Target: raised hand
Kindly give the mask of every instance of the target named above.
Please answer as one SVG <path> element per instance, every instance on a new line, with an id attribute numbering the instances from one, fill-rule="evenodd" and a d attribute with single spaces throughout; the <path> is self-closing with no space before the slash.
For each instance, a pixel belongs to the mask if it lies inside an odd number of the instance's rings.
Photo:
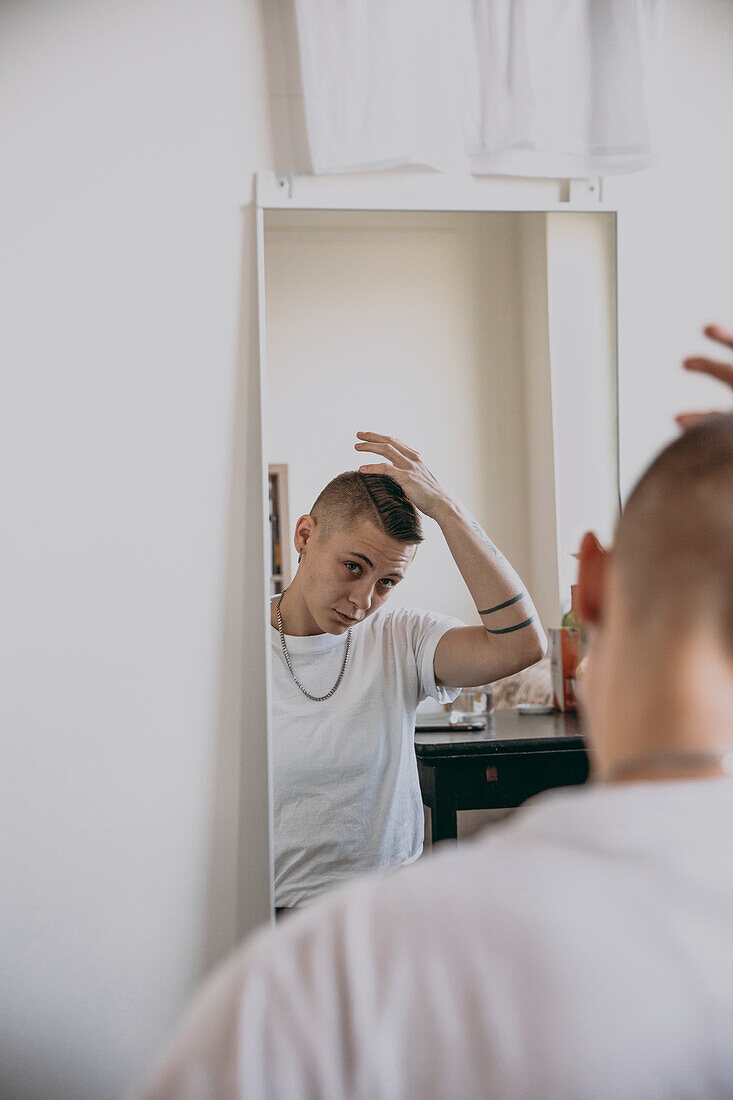
<path id="1" fill-rule="evenodd" d="M 403 489 L 407 497 L 415 507 L 429 517 L 435 518 L 442 505 L 449 503 L 450 499 L 431 472 L 427 468 L 418 452 L 397 440 L 391 437 L 371 432 L 356 432 L 359 442 L 355 444 L 355 449 L 362 452 L 370 452 L 382 456 L 386 461 L 382 463 L 367 464 L 359 467 L 361 473 L 385 474 L 393 478 Z"/>
<path id="2" fill-rule="evenodd" d="M 733 389 L 733 364 L 705 357 L 689 357 L 682 361 L 684 368 L 692 372 L 704 374 L 717 379 Z M 718 414 L 723 410 L 710 410 L 706 411 L 690 411 L 679 414 L 674 418 L 681 430 L 686 430 L 707 417 Z M 733 350 L 733 332 L 711 323 L 702 330 L 706 336 L 717 343 Z"/>

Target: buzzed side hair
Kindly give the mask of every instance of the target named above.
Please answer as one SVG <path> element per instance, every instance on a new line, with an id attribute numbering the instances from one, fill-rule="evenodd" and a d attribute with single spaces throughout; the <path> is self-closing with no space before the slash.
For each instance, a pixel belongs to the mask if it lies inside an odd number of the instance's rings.
<path id="1" fill-rule="evenodd" d="M 643 631 L 645 624 L 656 622 L 683 633 L 688 626 L 705 621 L 714 625 L 728 654 L 733 655 L 733 413 L 714 416 L 699 423 L 662 451 L 641 478 L 629 498 L 619 523 L 613 553 L 618 566 L 622 592 L 630 611 Z"/>
<path id="2" fill-rule="evenodd" d="M 351 527 L 360 520 L 369 520 L 396 541 L 409 544 L 417 544 L 424 540 L 419 514 L 398 483 L 388 475 L 374 474 L 363 474 L 357 471 L 349 471 L 339 475 L 329 482 L 316 499 L 310 512 L 318 521 L 327 538 L 335 529 Z"/>

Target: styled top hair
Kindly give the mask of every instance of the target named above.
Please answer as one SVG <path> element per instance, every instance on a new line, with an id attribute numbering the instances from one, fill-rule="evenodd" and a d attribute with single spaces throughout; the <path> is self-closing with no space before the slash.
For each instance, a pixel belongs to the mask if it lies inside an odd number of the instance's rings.
<path id="1" fill-rule="evenodd" d="M 628 609 L 638 622 L 640 631 L 649 623 L 682 634 L 687 626 L 705 621 L 715 627 L 727 652 L 733 656 L 733 413 L 713 416 L 697 424 L 661 452 L 641 478 L 629 498 L 618 526 L 613 555 L 618 564 L 621 589 Z"/>
<path id="2" fill-rule="evenodd" d="M 409 544 L 417 544 L 424 540 L 419 514 L 400 486 L 391 476 L 378 474 L 363 474 L 357 471 L 349 471 L 339 475 L 327 484 L 315 501 L 310 512 L 318 521 L 327 537 L 336 529 L 349 527 L 359 520 L 368 519 L 396 541 Z"/>

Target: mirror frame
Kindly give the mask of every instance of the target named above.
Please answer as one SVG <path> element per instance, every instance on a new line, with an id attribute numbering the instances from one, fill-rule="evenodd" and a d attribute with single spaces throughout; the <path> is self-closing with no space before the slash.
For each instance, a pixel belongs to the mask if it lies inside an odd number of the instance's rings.
<path id="1" fill-rule="evenodd" d="M 256 236 L 258 292 L 260 429 L 263 532 L 268 530 L 268 459 L 269 449 L 267 397 L 268 389 L 266 328 L 265 263 L 265 212 L 272 210 L 385 211 L 559 213 L 577 212 L 606 213 L 614 216 L 616 251 L 616 308 L 615 327 L 616 349 L 615 391 L 616 405 L 614 426 L 616 482 L 620 511 L 620 454 L 619 413 L 621 348 L 620 297 L 621 242 L 619 206 L 603 202 L 603 180 L 599 178 L 573 180 L 487 177 L 409 172 L 335 176 L 299 176 L 267 170 L 256 175 Z M 274 921 L 273 812 L 271 750 L 272 707 L 271 702 L 272 671 L 269 638 L 269 616 L 265 616 L 266 694 L 266 755 L 262 753 L 261 730 L 243 730 L 242 769 L 248 766 L 247 740 L 258 739 L 256 760 L 267 759 L 266 773 L 256 777 L 266 788 L 268 811 L 256 837 L 240 835 L 239 846 L 262 845 L 262 858 L 269 858 L 269 898 L 258 899 L 258 908 L 269 911 Z M 553 433 L 574 431 L 570 411 L 553 403 L 552 413 Z M 261 566 L 263 601 L 269 600 L 269 545 L 265 536 Z M 247 784 L 251 789 L 254 778 L 248 768 Z M 247 890 L 247 882 L 240 883 L 240 892 Z M 557 468 L 554 477 L 557 503 Z"/>

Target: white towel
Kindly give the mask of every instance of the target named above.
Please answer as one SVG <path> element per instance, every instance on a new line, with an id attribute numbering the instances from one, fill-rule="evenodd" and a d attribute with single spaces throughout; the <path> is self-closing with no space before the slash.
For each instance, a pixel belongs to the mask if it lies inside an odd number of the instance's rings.
<path id="1" fill-rule="evenodd" d="M 313 170 L 317 173 L 361 171 L 416 164 L 453 172 L 574 177 L 630 171 L 649 166 L 655 159 L 652 119 L 661 0 L 296 0 L 305 107 Z"/>

